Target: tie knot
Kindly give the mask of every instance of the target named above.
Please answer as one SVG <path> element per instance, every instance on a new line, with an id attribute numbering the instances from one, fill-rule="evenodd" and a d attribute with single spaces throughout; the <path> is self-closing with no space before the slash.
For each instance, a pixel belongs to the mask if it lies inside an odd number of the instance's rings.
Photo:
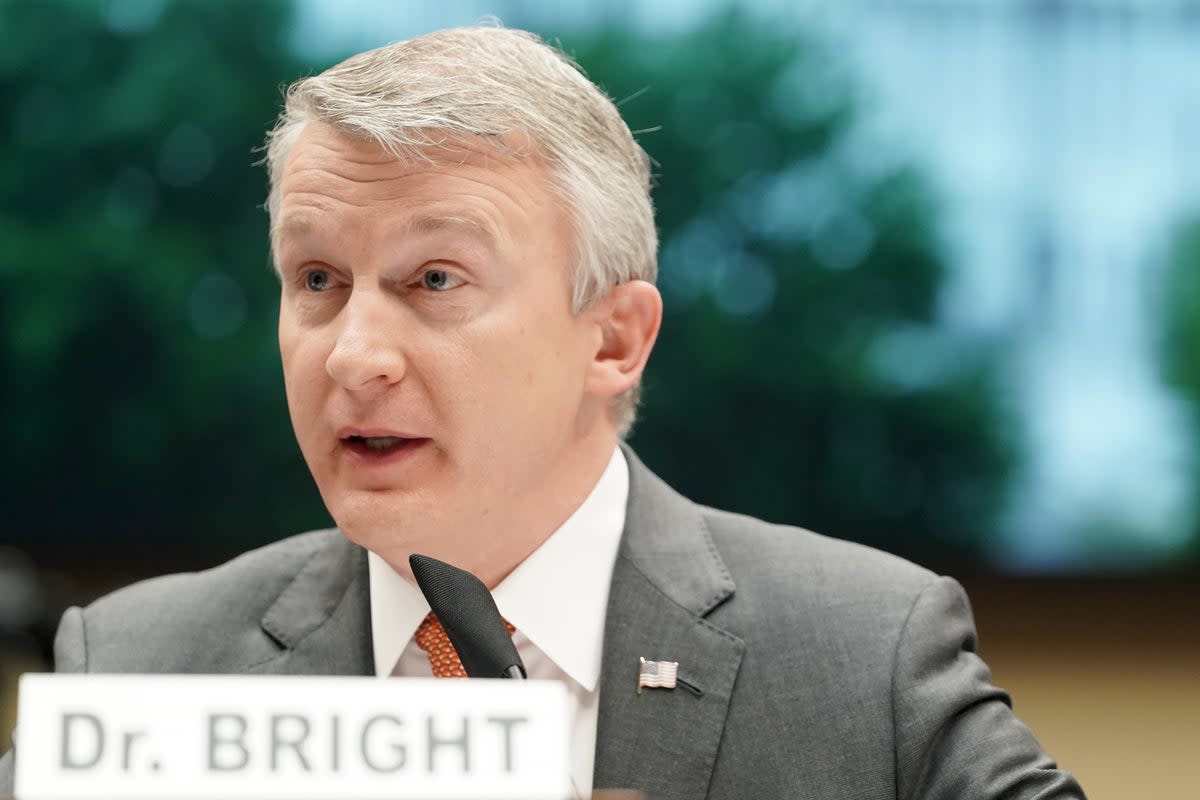
<path id="1" fill-rule="evenodd" d="M 468 677 L 459 657 L 440 621 L 434 613 L 430 612 L 421 623 L 414 636 L 417 645 L 428 654 L 434 677 Z M 511 637 L 515 629 L 514 626 L 505 620 L 504 623 Z"/>

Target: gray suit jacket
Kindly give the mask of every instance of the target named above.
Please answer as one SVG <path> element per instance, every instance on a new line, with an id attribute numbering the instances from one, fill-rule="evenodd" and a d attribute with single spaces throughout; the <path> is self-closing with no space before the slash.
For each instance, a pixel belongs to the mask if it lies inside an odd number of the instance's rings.
<path id="1" fill-rule="evenodd" d="M 638 789 L 654 800 L 810 798 L 816 800 L 1083 798 L 1079 785 L 1044 755 L 1030 731 L 1012 715 L 1007 694 L 990 684 L 988 667 L 974 654 L 976 638 L 968 602 L 959 585 L 894 557 L 860 546 L 696 505 L 672 491 L 627 451 L 631 475 L 627 524 L 614 570 L 605 631 L 594 785 Z M 56 640 L 57 670 L 68 672 L 328 674 L 373 675 L 366 554 L 333 529 L 291 537 L 203 573 L 169 576 L 140 583 L 65 613 Z M 678 660 L 680 678 L 691 687 L 635 693 L 638 658 Z M 12 752 L 0 762 L 0 796 L 12 790 Z"/>

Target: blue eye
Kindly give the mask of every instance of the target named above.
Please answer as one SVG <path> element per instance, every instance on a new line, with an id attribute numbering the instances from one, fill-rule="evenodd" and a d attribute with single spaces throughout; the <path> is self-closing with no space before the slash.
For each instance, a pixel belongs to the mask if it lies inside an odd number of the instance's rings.
<path id="1" fill-rule="evenodd" d="M 304 275 L 304 283 L 307 290 L 314 292 L 322 292 L 329 288 L 331 281 L 329 274 L 322 270 L 312 270 Z"/>
<path id="2" fill-rule="evenodd" d="M 425 288 L 434 291 L 442 291 L 446 289 L 450 282 L 450 277 L 447 271 L 432 269 L 425 271 L 422 275 L 422 283 Z"/>

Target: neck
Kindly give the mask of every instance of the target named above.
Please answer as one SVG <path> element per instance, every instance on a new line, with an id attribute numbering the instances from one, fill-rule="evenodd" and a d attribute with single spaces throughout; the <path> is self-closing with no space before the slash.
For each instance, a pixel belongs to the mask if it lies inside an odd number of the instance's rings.
<path id="1" fill-rule="evenodd" d="M 560 469 L 539 495 L 538 501 L 522 504 L 523 520 L 512 522 L 506 532 L 499 532 L 495 540 L 498 546 L 481 556 L 477 563 L 468 568 L 492 590 L 559 529 L 583 504 L 595 488 L 611 460 L 617 441 L 615 431 L 606 436 L 595 436 L 581 443 L 581 447 L 568 468 Z M 512 533 L 519 530 L 524 535 Z"/>
<path id="2" fill-rule="evenodd" d="M 567 456 L 548 459 L 544 479 L 533 494 L 509 505 L 513 510 L 502 517 L 486 513 L 468 523 L 471 535 L 453 539 L 453 532 L 440 531 L 424 545 L 414 541 L 398 542 L 395 549 L 372 548 L 400 575 L 415 583 L 407 559 L 414 550 L 445 561 L 474 574 L 490 589 L 494 589 L 518 566 L 558 530 L 582 505 L 594 489 L 610 462 L 618 440 L 615 428 L 592 431 L 573 441 Z"/>

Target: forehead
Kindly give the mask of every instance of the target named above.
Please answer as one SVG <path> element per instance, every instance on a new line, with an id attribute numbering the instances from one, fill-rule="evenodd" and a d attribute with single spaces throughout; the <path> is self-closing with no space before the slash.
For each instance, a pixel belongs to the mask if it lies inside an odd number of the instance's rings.
<path id="1" fill-rule="evenodd" d="M 525 137 L 511 136 L 494 144 L 477 137 L 431 136 L 439 146 L 414 150 L 411 156 L 401 157 L 372 141 L 347 135 L 324 123 L 308 122 L 290 149 L 279 182 L 279 197 L 273 233 L 275 240 L 311 233 L 325 212 L 351 209 L 407 211 L 407 226 L 417 231 L 456 231 L 493 239 L 505 224 L 541 214 L 561 215 L 560 204 L 551 186 L 549 168 Z"/>
<path id="2" fill-rule="evenodd" d="M 440 213 L 435 209 L 406 218 L 404 227 L 406 233 L 455 233 L 493 245 L 497 242 L 499 236 L 493 224 L 485 218 L 461 213 Z M 276 234 L 277 238 L 281 240 L 307 237 L 318 232 L 320 227 L 313 215 L 302 210 L 292 210 L 283 217 Z"/>
<path id="3" fill-rule="evenodd" d="M 389 149 L 375 141 L 347 134 L 325 123 L 309 122 L 302 128 L 288 152 L 279 179 L 280 196 L 312 187 L 313 182 L 328 183 L 338 180 L 349 183 L 374 184 L 423 175 L 458 175 L 466 179 L 483 180 L 487 175 L 531 185 L 549 185 L 550 176 L 548 163 L 526 135 L 518 132 L 491 140 L 482 137 L 425 131 L 427 138 L 437 144 Z"/>

